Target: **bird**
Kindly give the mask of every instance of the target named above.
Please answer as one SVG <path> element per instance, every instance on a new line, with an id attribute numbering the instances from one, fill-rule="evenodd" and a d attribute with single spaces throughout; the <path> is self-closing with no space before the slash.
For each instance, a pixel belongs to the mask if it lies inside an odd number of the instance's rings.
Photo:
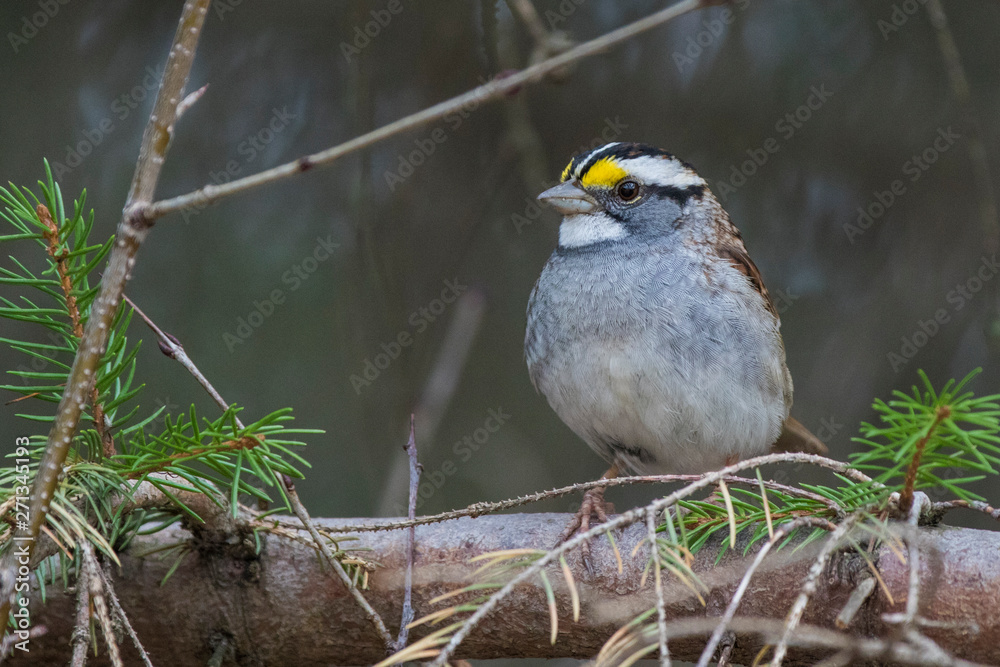
<path id="1" fill-rule="evenodd" d="M 642 143 L 613 142 L 575 156 L 562 172 L 560 183 L 538 195 L 538 200 L 562 215 L 557 243 L 529 297 L 524 350 L 531 381 L 565 424 L 610 465 L 602 480 L 625 474 L 701 474 L 770 451 L 826 452 L 826 446 L 790 414 L 793 392 L 777 311 L 736 226 L 695 168 L 664 150 Z M 586 491 L 581 508 L 560 539 L 588 530 L 593 516 L 606 522 L 609 504 L 605 503 L 603 485 Z"/>

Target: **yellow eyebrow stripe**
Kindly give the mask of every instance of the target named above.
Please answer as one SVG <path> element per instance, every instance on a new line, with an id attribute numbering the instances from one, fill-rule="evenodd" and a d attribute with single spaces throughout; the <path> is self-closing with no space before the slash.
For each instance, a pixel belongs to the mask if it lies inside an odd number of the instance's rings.
<path id="1" fill-rule="evenodd" d="M 610 158 L 603 158 L 592 164 L 581 179 L 581 183 L 585 188 L 594 187 L 610 189 L 627 176 L 627 172 L 617 164 L 617 162 Z"/>
<path id="2" fill-rule="evenodd" d="M 567 181 L 571 175 L 571 168 L 573 165 L 572 159 L 568 165 L 565 168 L 562 173 L 560 178 L 561 182 Z"/>

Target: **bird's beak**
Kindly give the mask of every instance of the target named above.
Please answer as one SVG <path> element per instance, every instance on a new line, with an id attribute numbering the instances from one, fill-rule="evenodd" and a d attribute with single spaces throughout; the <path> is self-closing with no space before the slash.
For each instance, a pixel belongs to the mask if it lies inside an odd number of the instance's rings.
<path id="1" fill-rule="evenodd" d="M 538 195 L 537 199 L 544 204 L 549 204 L 556 210 L 564 215 L 575 215 L 592 213 L 598 210 L 600 206 L 593 197 L 574 183 L 570 181 L 551 188 Z"/>

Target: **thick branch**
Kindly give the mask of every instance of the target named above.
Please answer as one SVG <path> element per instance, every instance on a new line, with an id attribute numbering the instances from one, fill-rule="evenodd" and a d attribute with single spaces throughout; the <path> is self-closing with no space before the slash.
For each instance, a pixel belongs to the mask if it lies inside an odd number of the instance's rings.
<path id="1" fill-rule="evenodd" d="M 267 665 L 364 664 L 384 657 L 384 644 L 342 583 L 330 578 L 308 543 L 262 533 L 263 555 L 255 556 L 252 536 L 241 543 L 190 541 L 191 552 L 163 587 L 158 584 L 175 560 L 135 555 L 192 537 L 176 526 L 156 536 L 138 538 L 121 557 L 123 568 L 113 584 L 154 664 L 204 665 L 223 636 L 238 654 Z M 557 644 L 549 644 L 549 614 L 544 593 L 536 580 L 519 587 L 461 646 L 457 655 L 468 658 L 531 657 L 591 657 L 614 631 L 656 604 L 651 580 L 639 585 L 648 550 L 631 553 L 646 531 L 640 521 L 618 536 L 618 548 L 625 562 L 621 575 L 606 539 L 595 540 L 592 551 L 597 576 L 588 575 L 574 554 L 569 559 L 581 596 L 580 622 L 571 622 L 571 601 L 557 566 L 548 577 L 557 590 L 560 624 Z M 921 612 L 937 626 L 924 629 L 940 646 L 961 659 L 1000 664 L 1000 616 L 994 612 L 1000 595 L 1000 533 L 955 528 L 925 528 L 920 531 Z M 464 519 L 416 528 L 416 556 L 412 594 L 417 618 L 443 607 L 428 600 L 467 584 L 476 565 L 468 560 L 484 552 L 515 548 L 550 548 L 569 517 L 563 515 L 527 514 Z M 664 580 L 665 615 L 670 628 L 670 653 L 678 660 L 696 660 L 715 624 L 714 618 L 697 636 L 677 636 L 675 625 L 721 614 L 755 555 L 728 550 L 716 566 L 717 548 L 705 547 L 692 566 L 709 588 L 707 613 L 691 592 L 669 575 Z M 759 625 L 780 628 L 823 540 L 798 551 L 786 548 L 765 557 L 739 609 L 739 615 L 777 619 L 777 623 Z M 811 633 L 804 625 L 833 629 L 835 618 L 868 568 L 848 553 L 835 560 L 829 576 L 821 577 L 784 664 L 813 664 L 836 649 L 803 648 L 796 643 Z M 379 564 L 364 595 L 389 624 L 399 623 L 404 591 L 407 530 L 362 534 L 357 545 L 372 548 L 364 557 Z M 36 664 L 66 664 L 75 620 L 75 594 L 56 585 L 48 588 L 49 604 L 34 601 L 32 624 L 48 626 L 48 635 L 32 640 L 30 658 Z M 878 589 L 856 615 L 849 632 L 877 639 L 891 636 L 893 627 L 882 620 L 882 614 L 905 610 L 909 569 L 887 548 L 876 554 L 880 572 L 896 602 L 893 607 Z M 738 619 L 731 627 L 740 635 L 731 660 L 748 664 L 765 642 Z M 359 520 L 319 520 L 319 528 L 341 529 Z M 438 628 L 421 625 L 414 629 L 412 641 Z"/>

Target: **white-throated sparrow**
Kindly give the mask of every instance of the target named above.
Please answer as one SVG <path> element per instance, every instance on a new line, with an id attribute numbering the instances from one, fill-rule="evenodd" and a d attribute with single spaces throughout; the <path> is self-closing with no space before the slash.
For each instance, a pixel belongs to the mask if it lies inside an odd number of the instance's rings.
<path id="1" fill-rule="evenodd" d="M 574 158 L 562 173 L 562 183 L 538 196 L 563 215 L 558 244 L 536 283 L 528 304 L 525 352 L 531 379 L 563 421 L 612 466 L 605 478 L 628 472 L 640 474 L 700 473 L 773 450 L 825 452 L 823 444 L 788 413 L 792 404 L 792 378 L 787 370 L 778 314 L 734 224 L 704 181 L 690 165 L 655 147 L 631 143 L 611 143 Z M 588 527 L 592 511 L 604 521 L 603 488 L 586 493 L 582 509 L 565 534 Z"/>

